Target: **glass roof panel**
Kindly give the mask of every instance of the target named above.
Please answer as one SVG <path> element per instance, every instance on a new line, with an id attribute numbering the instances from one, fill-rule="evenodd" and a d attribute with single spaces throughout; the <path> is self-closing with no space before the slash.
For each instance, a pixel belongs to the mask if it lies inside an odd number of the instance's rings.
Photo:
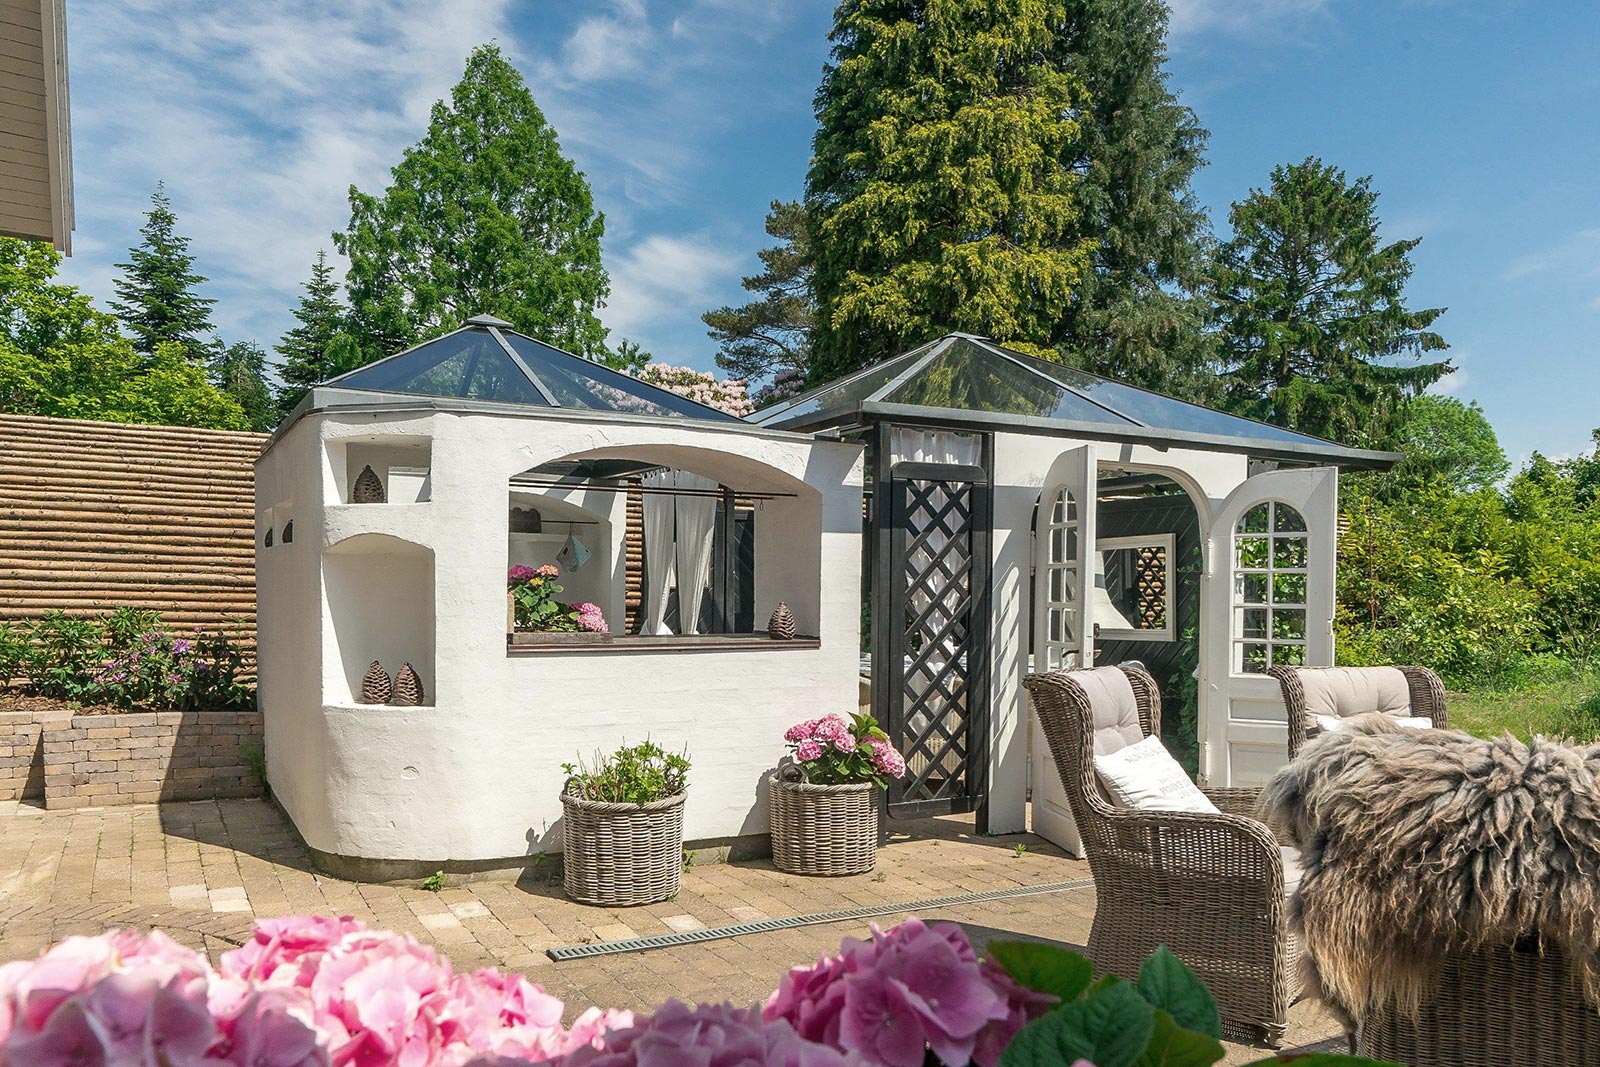
<path id="1" fill-rule="evenodd" d="M 1307 443 L 1316 439 L 1287 429 L 1243 418 L 1104 378 L 1064 365 L 1050 363 L 1012 352 L 1013 357 L 1025 362 L 1098 402 L 1152 428 L 1258 440 Z"/>
<path id="2" fill-rule="evenodd" d="M 653 416 L 684 417 L 713 420 L 740 421 L 735 416 L 695 402 L 668 390 L 654 386 L 596 363 L 576 357 L 538 341 L 509 331 L 501 331 L 506 340 L 563 407 L 575 407 Z"/>
<path id="3" fill-rule="evenodd" d="M 1059 382 L 1034 373 L 962 336 L 905 382 L 882 398 L 888 403 L 1016 415 L 1028 417 L 1127 425 L 1127 421 L 1073 393 Z"/>
<path id="4" fill-rule="evenodd" d="M 486 330 L 465 330 L 449 334 L 394 357 L 358 369 L 337 379 L 339 386 L 430 396 L 545 405 L 545 399 Z"/>
<path id="5" fill-rule="evenodd" d="M 925 354 L 925 348 L 886 360 L 851 378 L 821 387 L 812 394 L 789 407 L 773 410 L 770 417 L 785 420 L 836 406 L 864 402 L 874 393 L 886 385 Z M 766 422 L 769 416 L 762 415 L 757 421 Z"/>

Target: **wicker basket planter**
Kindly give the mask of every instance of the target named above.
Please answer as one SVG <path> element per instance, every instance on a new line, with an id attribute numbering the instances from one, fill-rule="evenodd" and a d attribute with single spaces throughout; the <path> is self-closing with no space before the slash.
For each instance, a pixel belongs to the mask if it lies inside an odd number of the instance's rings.
<path id="1" fill-rule="evenodd" d="M 563 792 L 564 890 L 570 898 L 583 903 L 604 906 L 626 906 L 658 902 L 674 896 L 679 891 L 683 861 L 683 809 L 686 793 L 642 805 L 594 801 Z"/>
<path id="2" fill-rule="evenodd" d="M 878 786 L 874 782 L 822 785 L 783 780 L 776 775 L 769 777 L 770 824 L 774 865 L 785 872 L 804 875 L 837 876 L 867 873 L 875 867 L 879 830 Z"/>

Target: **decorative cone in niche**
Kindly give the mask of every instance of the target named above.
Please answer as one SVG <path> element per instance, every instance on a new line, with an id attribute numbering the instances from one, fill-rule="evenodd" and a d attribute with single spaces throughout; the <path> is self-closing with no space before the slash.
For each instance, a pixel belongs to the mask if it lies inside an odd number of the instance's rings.
<path id="1" fill-rule="evenodd" d="M 405 662 L 395 676 L 392 703 L 397 706 L 415 706 L 424 704 L 425 695 L 422 682 L 418 674 L 409 662 Z"/>
<path id="2" fill-rule="evenodd" d="M 370 465 L 365 465 L 352 487 L 351 498 L 352 503 L 386 503 L 386 495 L 383 484 Z"/>
<path id="3" fill-rule="evenodd" d="M 362 702 L 369 704 L 385 704 L 389 703 L 393 690 L 391 679 L 378 660 L 373 660 L 364 677 L 362 687 Z"/>
<path id="4" fill-rule="evenodd" d="M 796 634 L 796 621 L 791 611 L 784 602 L 780 602 L 774 611 L 769 621 L 768 630 L 769 637 L 775 640 L 792 640 Z"/>

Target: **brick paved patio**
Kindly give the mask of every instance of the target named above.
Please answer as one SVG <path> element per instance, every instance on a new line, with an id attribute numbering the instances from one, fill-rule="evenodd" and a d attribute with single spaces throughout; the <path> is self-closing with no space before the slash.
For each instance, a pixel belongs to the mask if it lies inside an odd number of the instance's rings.
<path id="1" fill-rule="evenodd" d="M 866 936 L 868 923 L 854 920 L 646 951 L 554 963 L 544 954 L 550 947 L 608 941 L 867 905 L 893 903 L 1088 878 L 1088 867 L 1032 835 L 976 837 L 967 818 L 908 822 L 883 851 L 875 874 L 839 879 L 806 879 L 783 874 L 764 862 L 691 866 L 676 900 L 638 908 L 604 909 L 573 904 L 564 897 L 552 871 L 537 869 L 518 883 L 485 883 L 433 891 L 343 882 L 313 872 L 304 846 L 275 808 L 258 800 L 223 800 L 57 812 L 14 803 L 0 804 L 0 961 L 33 955 L 60 937 L 118 926 L 158 927 L 214 957 L 246 937 L 253 917 L 297 912 L 351 914 L 375 926 L 407 932 L 465 968 L 492 965 L 522 971 L 566 1001 L 571 1016 L 590 1004 L 645 1009 L 671 996 L 690 1001 L 752 1002 L 768 994 L 786 968 L 835 948 L 844 936 Z M 979 943 L 994 938 L 1042 938 L 1082 949 L 1093 913 L 1095 893 L 1091 887 L 960 905 L 918 913 L 922 918 L 960 922 Z M 1336 1037 L 1338 1027 L 1314 1005 L 1301 1004 L 1291 1014 L 1290 1046 Z M 1230 1045 L 1230 1064 L 1260 1058 L 1262 1051 Z M 906 912 L 877 920 L 891 926 Z"/>

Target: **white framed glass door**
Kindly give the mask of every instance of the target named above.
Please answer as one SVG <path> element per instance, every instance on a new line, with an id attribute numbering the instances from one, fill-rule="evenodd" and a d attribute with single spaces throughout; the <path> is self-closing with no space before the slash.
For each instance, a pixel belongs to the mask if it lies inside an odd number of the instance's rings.
<path id="1" fill-rule="evenodd" d="M 1206 784 L 1218 788 L 1263 784 L 1287 759 L 1287 719 L 1278 683 L 1265 672 L 1274 665 L 1327 665 L 1332 663 L 1337 509 L 1337 470 L 1331 466 L 1262 473 L 1246 480 L 1231 493 L 1216 514 L 1206 541 L 1206 568 L 1202 590 L 1202 662 L 1205 669 L 1200 706 L 1201 774 Z"/>
<path id="2" fill-rule="evenodd" d="M 1057 458 L 1047 474 L 1038 507 L 1034 553 L 1034 671 L 1044 672 L 1094 663 L 1093 623 L 1089 593 L 1094 569 L 1097 465 L 1093 445 L 1071 449 Z M 1030 703 L 1032 810 L 1031 830 L 1075 855 L 1082 855 L 1082 847 L 1054 761 Z"/>

